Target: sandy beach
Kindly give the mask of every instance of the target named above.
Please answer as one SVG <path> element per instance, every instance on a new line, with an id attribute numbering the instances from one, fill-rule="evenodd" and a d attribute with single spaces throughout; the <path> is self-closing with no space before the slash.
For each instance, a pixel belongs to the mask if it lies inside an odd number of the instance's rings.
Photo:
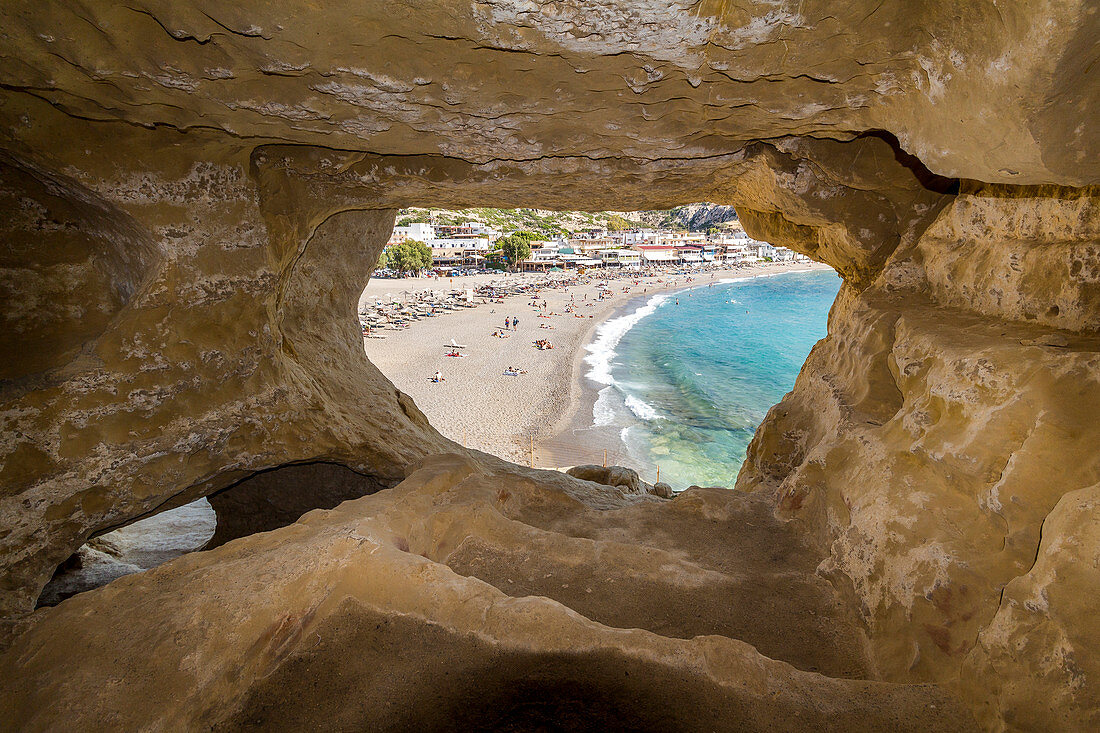
<path id="1" fill-rule="evenodd" d="M 413 322 L 407 329 L 375 331 L 377 337 L 364 339 L 365 352 L 372 362 L 417 404 L 441 433 L 457 442 L 525 464 L 550 466 L 600 461 L 608 445 L 574 438 L 577 427 L 590 422 L 595 390 L 585 383 L 584 346 L 591 341 L 596 327 L 610 317 L 641 304 L 631 302 L 667 290 L 690 288 L 728 278 L 828 268 L 821 264 L 804 262 L 795 264 L 775 264 L 683 274 L 613 279 L 609 281 L 610 297 L 596 274 L 585 283 L 565 288 L 541 289 L 536 299 L 521 295 L 506 298 L 503 304 L 491 302 Z M 545 274 L 495 274 L 448 278 L 371 279 L 361 298 L 361 304 L 417 291 L 473 288 L 491 281 L 543 283 Z M 461 358 L 448 356 L 444 345 L 452 340 L 463 345 Z M 533 343 L 547 338 L 555 348 L 541 351 Z M 520 320 L 515 330 L 504 330 L 506 317 Z M 505 375 L 505 368 L 512 366 L 523 372 L 516 376 Z M 446 381 L 436 383 L 430 379 L 439 370 Z M 564 312 L 572 302 L 574 313 Z"/>

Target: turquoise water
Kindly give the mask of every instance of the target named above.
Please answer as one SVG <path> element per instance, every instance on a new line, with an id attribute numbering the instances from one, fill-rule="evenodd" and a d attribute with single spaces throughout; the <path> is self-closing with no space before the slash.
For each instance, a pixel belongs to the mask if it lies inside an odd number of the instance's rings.
<path id="1" fill-rule="evenodd" d="M 679 491 L 690 485 L 732 486 L 755 430 L 771 407 L 788 392 L 813 345 L 826 334 L 827 314 L 842 282 L 830 269 L 705 284 L 691 290 L 657 295 L 630 313 L 602 324 L 588 350 L 589 377 L 601 387 L 593 416 L 595 425 L 617 428 L 626 454 L 651 482 L 655 465 L 660 465 L 661 477 Z"/>

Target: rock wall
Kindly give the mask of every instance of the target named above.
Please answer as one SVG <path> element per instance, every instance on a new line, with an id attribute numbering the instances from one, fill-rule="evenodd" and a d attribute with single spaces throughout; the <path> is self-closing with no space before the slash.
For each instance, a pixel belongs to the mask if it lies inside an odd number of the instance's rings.
<path id="1" fill-rule="evenodd" d="M 881 670 L 888 680 L 930 680 L 963 685 L 993 718 L 1007 707 L 1004 723 L 1014 727 L 1087 728 L 1097 724 L 1100 707 L 1093 659 L 1098 640 L 1086 618 L 1098 611 L 1095 576 L 1075 569 L 1093 563 L 1096 549 L 1086 540 L 1092 529 L 1081 513 L 1100 476 L 1100 340 L 1096 329 L 1100 240 L 1100 200 L 1095 189 L 1013 188 L 968 185 L 916 240 L 895 252 L 873 284 L 858 294 L 847 285 L 830 315 L 829 336 L 815 347 L 792 392 L 772 410 L 753 441 L 737 484 L 740 489 L 771 492 L 783 514 L 803 522 L 830 555 L 823 568 L 853 582 Z M 1033 639 L 1035 616 L 1043 616 L 1044 643 Z"/>
<path id="2" fill-rule="evenodd" d="M 275 703 L 262 680 L 289 659 L 306 666 L 305 632 L 351 644 L 394 643 L 352 634 L 349 627 L 409 617 L 410 607 L 454 590 L 452 605 L 397 635 L 410 645 L 441 625 L 498 650 L 478 659 L 557 660 L 583 638 L 588 648 L 629 650 L 587 657 L 600 695 L 618 700 L 653 688 L 606 684 L 608 664 L 627 658 L 654 681 L 733 658 L 691 709 L 713 707 L 750 726 L 797 709 L 817 716 L 841 699 L 852 724 L 893 725 L 885 706 L 951 705 L 934 689 L 835 681 L 847 673 L 905 683 L 937 681 L 962 694 L 987 729 L 1097 727 L 1095 532 L 1091 509 L 1097 474 L 1100 135 L 1095 131 L 1100 15 L 1088 0 L 997 2 L 655 2 L 317 3 L 103 2 L 39 3 L 18 0 L 0 8 L 0 343 L 10 356 L 0 370 L 0 615 L 19 636 L 3 664 L 20 721 L 55 728 L 40 691 L 101 689 L 104 659 L 122 681 L 141 662 L 149 686 L 209 693 L 208 708 L 162 699 L 161 722 L 242 725 L 201 711 L 230 710 L 262 720 Z M 479 491 L 453 470 L 343 506 L 351 513 L 388 507 L 438 542 L 466 543 L 455 558 L 429 543 L 372 561 L 392 526 L 368 523 L 369 537 L 341 510 L 207 552 L 28 616 L 50 572 L 88 537 L 291 463 L 333 462 L 365 478 L 363 491 L 400 482 L 424 457 L 455 449 L 363 356 L 353 315 L 357 298 L 400 207 L 419 205 L 662 210 L 698 200 L 736 206 L 748 231 L 834 265 L 846 283 L 793 392 L 767 416 L 737 483 L 792 522 L 767 533 L 803 532 L 802 563 L 789 576 L 859 617 L 843 649 L 867 648 L 810 680 L 729 642 L 666 641 L 703 632 L 737 635 L 798 666 L 809 662 L 712 598 L 692 608 L 687 584 L 661 595 L 661 614 L 587 598 L 527 577 L 522 600 L 500 604 L 470 577 L 505 584 L 532 562 L 522 543 L 608 564 L 604 585 L 636 572 L 640 556 L 572 542 L 595 531 L 573 515 L 621 509 L 621 499 L 588 489 L 581 507 L 561 499 L 580 488 L 551 476 L 501 479 L 500 492 L 529 479 L 525 500 L 561 513 L 548 535 L 463 516 L 464 496 Z M 191 647 L 208 676 L 188 680 L 178 658 L 135 651 L 167 627 L 183 640 L 197 617 L 233 624 L 256 617 L 240 649 L 256 676 L 234 682 L 216 633 Z M 295 563 L 282 595 L 255 603 L 268 563 Z M 700 537 L 723 510 L 693 498 L 681 530 Z M 562 631 L 551 643 L 531 642 L 522 609 Z M 141 622 L 149 598 L 194 598 L 212 595 Z M 101 719 L 87 695 L 64 709 L 76 720 Z M 645 620 L 665 642 L 607 629 Z M 731 690 L 760 677 L 763 694 L 730 700 Z M 690 629 L 653 620 L 693 614 L 708 621 Z M 531 595 L 553 596 L 585 616 L 540 605 Z M 116 614 L 100 628 L 80 625 L 107 607 Z M 342 557 L 326 570 L 310 564 L 317 551 Z M 148 690 L 119 685 L 121 698 L 144 700 Z M 302 541 L 280 556 L 271 537 Z M 677 526 L 671 510 L 650 526 Z M 116 650 L 121 628 L 135 646 Z M 918 728 L 943 726 L 913 713 Z"/>
<path id="3" fill-rule="evenodd" d="M 355 311 L 358 296 L 393 222 L 393 210 L 332 213 L 287 204 L 280 212 L 265 216 L 265 197 L 251 179 L 249 150 L 196 140 L 173 131 L 149 131 L 90 125 L 82 133 L 82 149 L 55 148 L 51 173 L 28 159 L 7 159 L 4 219 L 19 229 L 8 239 L 4 278 L 12 296 L 3 300 L 14 343 L 28 358 L 14 360 L 21 374 L 4 382 L 0 513 L 5 531 L 0 539 L 0 607 L 6 615 L 29 610 L 54 569 L 90 536 L 223 488 L 259 470 L 309 460 L 332 460 L 391 484 L 401 479 L 408 461 L 447 446 L 412 403 L 363 358 Z M 63 115 L 40 103 L 31 103 L 41 151 Z M 103 289 L 117 256 L 108 246 L 123 248 L 136 240 L 128 278 Z M 70 251 L 55 246 L 59 230 L 76 232 Z M 36 324 L 28 304 L 52 303 Z M 72 276 L 62 283 L 44 276 L 61 268 Z M 60 342 L 49 336 L 59 331 L 72 332 Z"/>
<path id="4" fill-rule="evenodd" d="M 142 233 L 151 264 L 129 302 L 108 322 L 78 320 L 82 351 L 56 354 L 57 364 L 9 385 L 5 397 L 4 491 L 0 511 L 13 531 L 0 538 L 0 563 L 8 578 L 0 606 L 10 616 L 30 609 L 53 569 L 90 537 L 148 514 L 214 493 L 260 470 L 309 461 L 337 461 L 386 485 L 401 479 L 410 461 L 448 447 L 413 404 L 364 359 L 354 314 L 358 296 L 392 224 L 395 209 L 430 199 L 453 208 L 471 205 L 575 205 L 579 190 L 594 208 L 640 208 L 660 191 L 664 201 L 744 199 L 748 215 L 771 218 L 806 234 L 799 244 L 859 282 L 904 230 L 942 205 L 946 195 L 924 186 L 918 173 L 898 163 L 889 142 L 873 135 L 848 142 L 788 139 L 755 145 L 704 161 L 560 160 L 476 164 L 442 156 L 389 156 L 300 145 L 262 145 L 249 149 L 197 132 L 123 130 L 106 123 L 88 124 L 83 139 L 88 148 L 50 147 L 46 142 L 66 117 L 43 102 L 20 98 L 7 106 L 29 120 L 20 151 L 35 158 L 37 170 L 66 171 L 67 184 Z M 27 312 L 19 302 L 47 300 L 53 293 L 23 274 L 47 261 L 51 241 L 36 235 L 52 219 L 75 231 L 94 230 L 99 222 L 64 217 L 64 197 L 40 200 L 48 216 L 27 224 L 30 249 L 12 250 L 13 322 Z M 68 294 L 82 314 L 98 313 L 98 291 L 77 289 Z M 14 187 L 6 199 L 17 209 L 35 190 Z M 87 332 L 85 322 L 104 328 Z"/>

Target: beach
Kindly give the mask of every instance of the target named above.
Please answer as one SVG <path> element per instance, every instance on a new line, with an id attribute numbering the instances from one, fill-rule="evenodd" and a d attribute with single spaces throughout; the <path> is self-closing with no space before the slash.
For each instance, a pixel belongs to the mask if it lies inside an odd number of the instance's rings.
<path id="1" fill-rule="evenodd" d="M 598 271 L 587 282 L 565 288 L 540 289 L 537 299 L 520 295 L 478 305 L 418 320 L 402 330 L 374 330 L 375 338 L 364 338 L 365 354 L 399 389 L 409 395 L 441 433 L 456 442 L 524 464 L 551 467 L 601 461 L 605 449 L 614 460 L 617 446 L 605 436 L 576 436 L 591 420 L 596 385 L 586 384 L 587 366 L 582 360 L 599 324 L 621 313 L 640 306 L 653 294 L 716 283 L 722 279 L 829 268 L 815 262 L 772 264 L 680 274 L 611 279 L 605 287 Z M 472 289 L 493 281 L 512 284 L 545 282 L 547 274 L 478 275 L 450 278 L 371 279 L 360 300 L 361 305 L 389 299 L 410 299 L 415 291 Z M 448 356 L 444 346 L 453 340 L 461 345 L 461 357 Z M 542 339 L 550 340 L 554 349 L 539 350 L 533 342 Z M 504 330 L 505 318 L 520 320 L 515 330 Z M 517 376 L 506 375 L 506 367 L 516 367 Z M 431 381 L 438 370 L 445 381 Z M 564 312 L 571 303 L 574 313 Z"/>

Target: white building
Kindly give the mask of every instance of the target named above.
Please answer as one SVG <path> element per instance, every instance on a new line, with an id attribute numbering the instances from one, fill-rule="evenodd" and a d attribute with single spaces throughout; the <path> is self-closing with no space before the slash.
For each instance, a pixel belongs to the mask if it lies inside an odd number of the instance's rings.
<path id="1" fill-rule="evenodd" d="M 477 222 L 469 222 L 461 224 L 433 224 L 435 238 L 488 238 L 491 242 L 501 235 L 501 231 Z"/>
<path id="2" fill-rule="evenodd" d="M 487 237 L 464 237 L 435 238 L 424 242 L 434 249 L 450 248 L 455 248 L 484 251 L 489 249 L 490 241 Z"/>
<path id="3" fill-rule="evenodd" d="M 710 241 L 720 245 L 735 245 L 746 244 L 754 241 L 742 230 L 738 230 L 728 233 L 724 233 L 715 237 Z"/>
<path id="4" fill-rule="evenodd" d="M 661 232 L 659 244 L 678 245 L 678 246 L 691 245 L 703 245 L 707 240 L 706 235 L 702 233 L 695 233 L 683 231 L 671 231 L 667 232 Z"/>
<path id="5" fill-rule="evenodd" d="M 558 260 L 559 254 L 559 247 L 550 245 L 532 249 L 531 255 L 527 260 L 533 262 L 554 262 Z"/>
<path id="6" fill-rule="evenodd" d="M 411 239 L 427 243 L 435 239 L 435 235 L 433 226 L 427 223 L 417 222 L 403 226 L 395 227 L 388 243 L 393 244 Z"/>
<path id="7" fill-rule="evenodd" d="M 775 259 L 776 253 L 776 248 L 771 244 L 764 242 L 756 242 L 750 246 L 750 251 L 754 251 L 755 256 L 760 259 L 770 258 Z"/>
<path id="8" fill-rule="evenodd" d="M 738 263 L 744 261 L 746 257 L 750 255 L 749 246 L 745 240 L 741 240 L 736 243 L 727 243 L 723 245 L 724 253 L 723 260 L 728 263 Z"/>
<path id="9" fill-rule="evenodd" d="M 622 237 L 621 243 L 625 246 L 629 246 L 658 243 L 658 231 L 651 229 L 638 229 L 619 233 Z"/>
<path id="10" fill-rule="evenodd" d="M 605 265 L 609 265 L 627 267 L 637 266 L 641 264 L 641 254 L 639 251 L 630 249 L 603 249 L 595 252 L 594 255 Z"/>

